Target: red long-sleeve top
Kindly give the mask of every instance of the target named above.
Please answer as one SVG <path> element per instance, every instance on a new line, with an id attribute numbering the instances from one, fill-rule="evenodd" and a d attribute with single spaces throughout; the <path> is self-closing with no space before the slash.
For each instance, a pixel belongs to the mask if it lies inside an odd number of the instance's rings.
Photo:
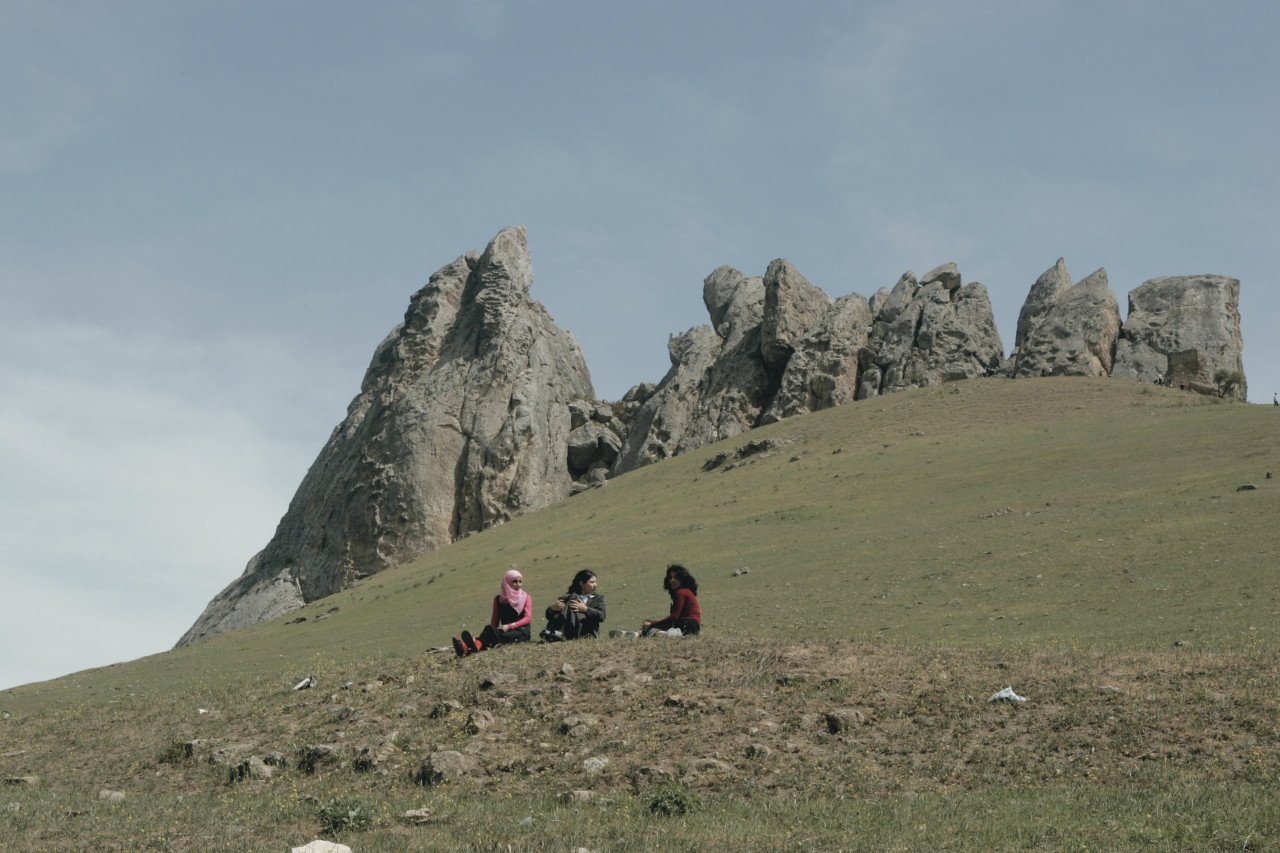
<path id="1" fill-rule="evenodd" d="M 652 622 L 651 627 L 660 628 L 670 628 L 677 620 L 686 618 L 691 619 L 701 625 L 700 608 L 696 597 L 691 590 L 682 587 L 675 590 L 670 615 L 663 619 Z"/>
<path id="2" fill-rule="evenodd" d="M 523 611 L 518 612 L 509 604 L 501 601 L 499 596 L 494 597 L 490 624 L 495 628 L 504 623 L 501 617 L 505 615 L 509 617 L 516 616 L 515 620 L 506 622 L 507 630 L 513 630 L 530 624 L 532 620 L 533 606 L 531 595 L 526 595 Z"/>

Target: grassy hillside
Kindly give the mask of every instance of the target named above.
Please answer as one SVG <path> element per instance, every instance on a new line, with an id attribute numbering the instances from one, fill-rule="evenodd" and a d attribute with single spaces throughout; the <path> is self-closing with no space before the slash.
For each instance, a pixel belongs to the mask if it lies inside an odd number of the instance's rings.
<path id="1" fill-rule="evenodd" d="M 522 849 L 731 847 L 724 822 L 736 822 L 756 846 L 931 849 L 994 846 L 1203 847 L 1280 844 L 1280 818 L 1265 791 L 1277 780 L 1277 644 L 1280 481 L 1280 418 L 1272 411 L 1120 380 L 965 381 L 796 418 L 613 480 L 606 486 L 458 543 L 280 620 L 193 647 L 0 693 L 0 776 L 41 778 L 0 794 L 0 832 L 34 849 L 82 846 L 88 838 L 130 849 L 132 831 L 156 849 L 196 849 L 190 840 L 206 834 L 231 849 L 284 849 L 314 837 L 326 797 L 357 796 L 377 825 L 354 835 L 356 849 L 485 849 L 496 838 Z M 431 651 L 463 627 L 479 629 L 503 569 L 521 567 L 539 610 L 584 566 L 598 571 L 614 628 L 666 613 L 662 568 L 677 560 L 700 580 L 705 635 L 664 647 L 615 641 L 505 650 L 461 661 Z M 270 780 L 227 783 L 226 750 L 238 742 L 245 754 L 277 750 L 293 758 L 314 743 L 337 744 L 339 763 L 312 775 L 291 767 Z M 410 777 L 429 753 L 454 748 L 478 756 L 487 782 L 420 787 Z M 658 820 L 647 809 L 657 790 L 700 799 L 690 816 Z M 370 773 L 355 772 L 357 748 L 383 737 L 393 757 Z M 408 826 L 394 815 L 425 801 L 439 816 L 430 830 Z M 986 695 L 1010 683 L 1034 701 L 1018 706 L 987 705 Z M 858 726 L 832 733 L 824 714 L 844 706 L 858 711 Z M 567 787 L 593 789 L 598 800 L 576 807 L 553 801 Z M 580 737 L 559 732 L 570 712 L 598 717 Z M 593 826 L 571 840 L 551 834 L 577 817 Z M 307 673 L 319 677 L 321 689 L 295 694 L 287 688 Z M 123 804 L 98 803 L 100 787 L 131 791 Z M 587 775 L 580 767 L 587 757 L 610 758 L 609 770 Z M 514 682 L 483 691 L 484 674 L 500 670 Z M 462 710 L 432 718 L 429 711 L 451 698 Z M 766 439 L 770 449 L 738 458 L 738 449 Z M 497 720 L 477 728 L 469 715 L 484 710 Z M 174 744 L 204 739 L 188 758 Z"/>

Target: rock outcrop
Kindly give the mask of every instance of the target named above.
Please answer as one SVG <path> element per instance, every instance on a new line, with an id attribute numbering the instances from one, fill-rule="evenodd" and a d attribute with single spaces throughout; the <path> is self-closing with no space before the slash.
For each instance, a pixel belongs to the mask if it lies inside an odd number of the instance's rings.
<path id="1" fill-rule="evenodd" d="M 713 271 L 704 281 L 703 298 L 714 327 L 698 326 L 668 342 L 672 368 L 636 412 L 613 472 L 622 473 L 740 433 L 754 427 L 770 397 L 772 382 L 760 350 L 765 294 L 763 280 L 726 266 Z"/>
<path id="2" fill-rule="evenodd" d="M 798 341 L 784 371 L 778 390 L 768 408 L 761 418 L 761 423 L 771 423 L 783 418 L 853 402 L 857 395 L 859 375 L 859 353 L 866 345 L 872 328 L 872 315 L 868 301 L 857 294 L 851 294 L 831 304 L 816 325 Z"/>
<path id="3" fill-rule="evenodd" d="M 1050 376 L 1105 376 L 1111 373 L 1121 323 L 1118 304 L 1108 282 L 1105 270 L 1100 269 L 1075 285 L 1071 285 L 1064 261 L 1060 258 L 1056 264 L 1042 275 L 1032 287 L 1020 313 L 1010 374 L 1015 377 Z"/>
<path id="4" fill-rule="evenodd" d="M 532 269 L 523 227 L 499 232 L 483 254 L 469 253 L 440 269 L 412 299 L 404 320 L 377 348 L 359 392 L 304 479 L 270 543 L 250 561 L 243 574 L 219 594 L 177 645 L 185 645 L 229 629 L 261 622 L 349 586 L 359 578 L 413 558 L 525 511 L 551 504 L 570 494 L 573 461 L 590 468 L 622 443 L 599 432 L 579 436 L 570 459 L 571 402 L 595 400 L 589 376 L 578 346 L 529 295 Z"/>
<path id="5" fill-rule="evenodd" d="M 860 354 L 860 378 L 857 399 L 863 399 L 883 393 L 989 375 L 998 370 L 1003 357 L 1003 346 L 995 324 L 991 303 L 985 287 L 977 282 L 962 286 L 961 276 L 952 262 L 932 270 L 919 283 L 912 272 L 905 273 L 886 297 L 873 300 L 880 303 L 868 342 Z"/>
<path id="6" fill-rule="evenodd" d="M 1221 370 L 1243 374 L 1239 305 L 1239 280 L 1213 275 L 1154 278 L 1130 292 L 1128 314 L 1117 343 L 1113 376 L 1189 387 L 1202 393 L 1217 393 L 1215 374 Z M 1242 379 L 1227 393 L 1231 398 L 1247 400 L 1247 385 Z"/>
<path id="7" fill-rule="evenodd" d="M 985 376 L 1115 375 L 1245 398 L 1237 280 L 1210 275 L 1154 279 L 1129 293 L 1129 319 L 1123 324 L 1104 269 L 1073 285 L 1062 259 L 1035 281 L 1019 316 L 1014 351 L 1006 362 L 986 288 L 964 283 L 955 263 L 942 264 L 919 280 L 907 271 L 893 288 L 833 300 L 783 259 L 774 260 L 761 278 L 722 265 L 703 281 L 703 300 L 711 322 L 668 340 L 671 368 L 659 384 L 637 384 L 618 402 L 596 401 L 580 350 L 529 295 L 533 272 L 522 228 L 501 231 L 482 254 L 471 252 L 438 270 L 412 299 L 404 320 L 378 347 L 358 393 L 296 493 L 272 540 L 211 603 L 178 645 L 275 617 L 468 534 L 606 482 L 608 478 L 784 418 L 905 389 Z"/>

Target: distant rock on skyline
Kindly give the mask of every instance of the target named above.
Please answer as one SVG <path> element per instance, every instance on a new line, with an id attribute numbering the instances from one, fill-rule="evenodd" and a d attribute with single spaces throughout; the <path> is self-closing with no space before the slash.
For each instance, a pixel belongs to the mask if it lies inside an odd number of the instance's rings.
<path id="1" fill-rule="evenodd" d="M 636 385 L 618 402 L 597 401 L 578 344 L 529 296 L 533 275 L 523 227 L 500 231 L 483 253 L 469 252 L 438 270 L 412 298 L 404 319 L 377 348 L 357 395 L 304 479 L 270 542 L 209 605 L 177 645 L 271 619 L 477 531 L 606 483 L 607 479 L 778 420 L 910 388 L 981 377 L 1118 376 L 1217 393 L 1219 371 L 1240 372 L 1229 396 L 1245 400 L 1237 279 L 1208 275 L 1154 279 L 1129 293 L 1129 317 L 1123 324 L 1104 269 L 1073 285 L 1062 258 L 1035 281 L 1020 312 L 1013 350 L 1006 359 L 987 291 L 980 283 L 965 284 L 954 262 L 940 265 L 919 280 L 908 270 L 891 289 L 833 299 L 782 258 L 771 262 L 762 278 L 722 265 L 704 279 L 701 294 L 711 322 L 669 339 L 670 369 L 660 382 Z"/>

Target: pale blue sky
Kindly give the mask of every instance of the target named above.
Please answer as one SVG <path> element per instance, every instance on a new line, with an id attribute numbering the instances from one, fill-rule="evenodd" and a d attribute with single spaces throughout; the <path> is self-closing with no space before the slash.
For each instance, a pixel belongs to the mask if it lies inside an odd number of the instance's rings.
<path id="1" fill-rule="evenodd" d="M 537 297 L 582 345 L 600 397 L 611 398 L 667 369 L 666 336 L 705 322 L 700 280 L 721 263 L 758 275 L 779 256 L 833 295 L 873 290 L 951 259 L 990 291 L 1007 351 L 1029 285 L 1061 255 L 1076 281 L 1104 265 L 1123 308 L 1128 291 L 1151 277 L 1211 272 L 1240 278 L 1250 399 L 1268 403 L 1280 386 L 1280 293 L 1272 280 L 1280 185 L 1280 5 L 1270 2 L 588 2 L 492 0 L 403 3 L 0 0 L 0 551 L 0 688 L 167 649 L 271 534 L 303 474 L 356 391 L 371 353 L 431 272 L 511 224 L 528 225 Z"/>

